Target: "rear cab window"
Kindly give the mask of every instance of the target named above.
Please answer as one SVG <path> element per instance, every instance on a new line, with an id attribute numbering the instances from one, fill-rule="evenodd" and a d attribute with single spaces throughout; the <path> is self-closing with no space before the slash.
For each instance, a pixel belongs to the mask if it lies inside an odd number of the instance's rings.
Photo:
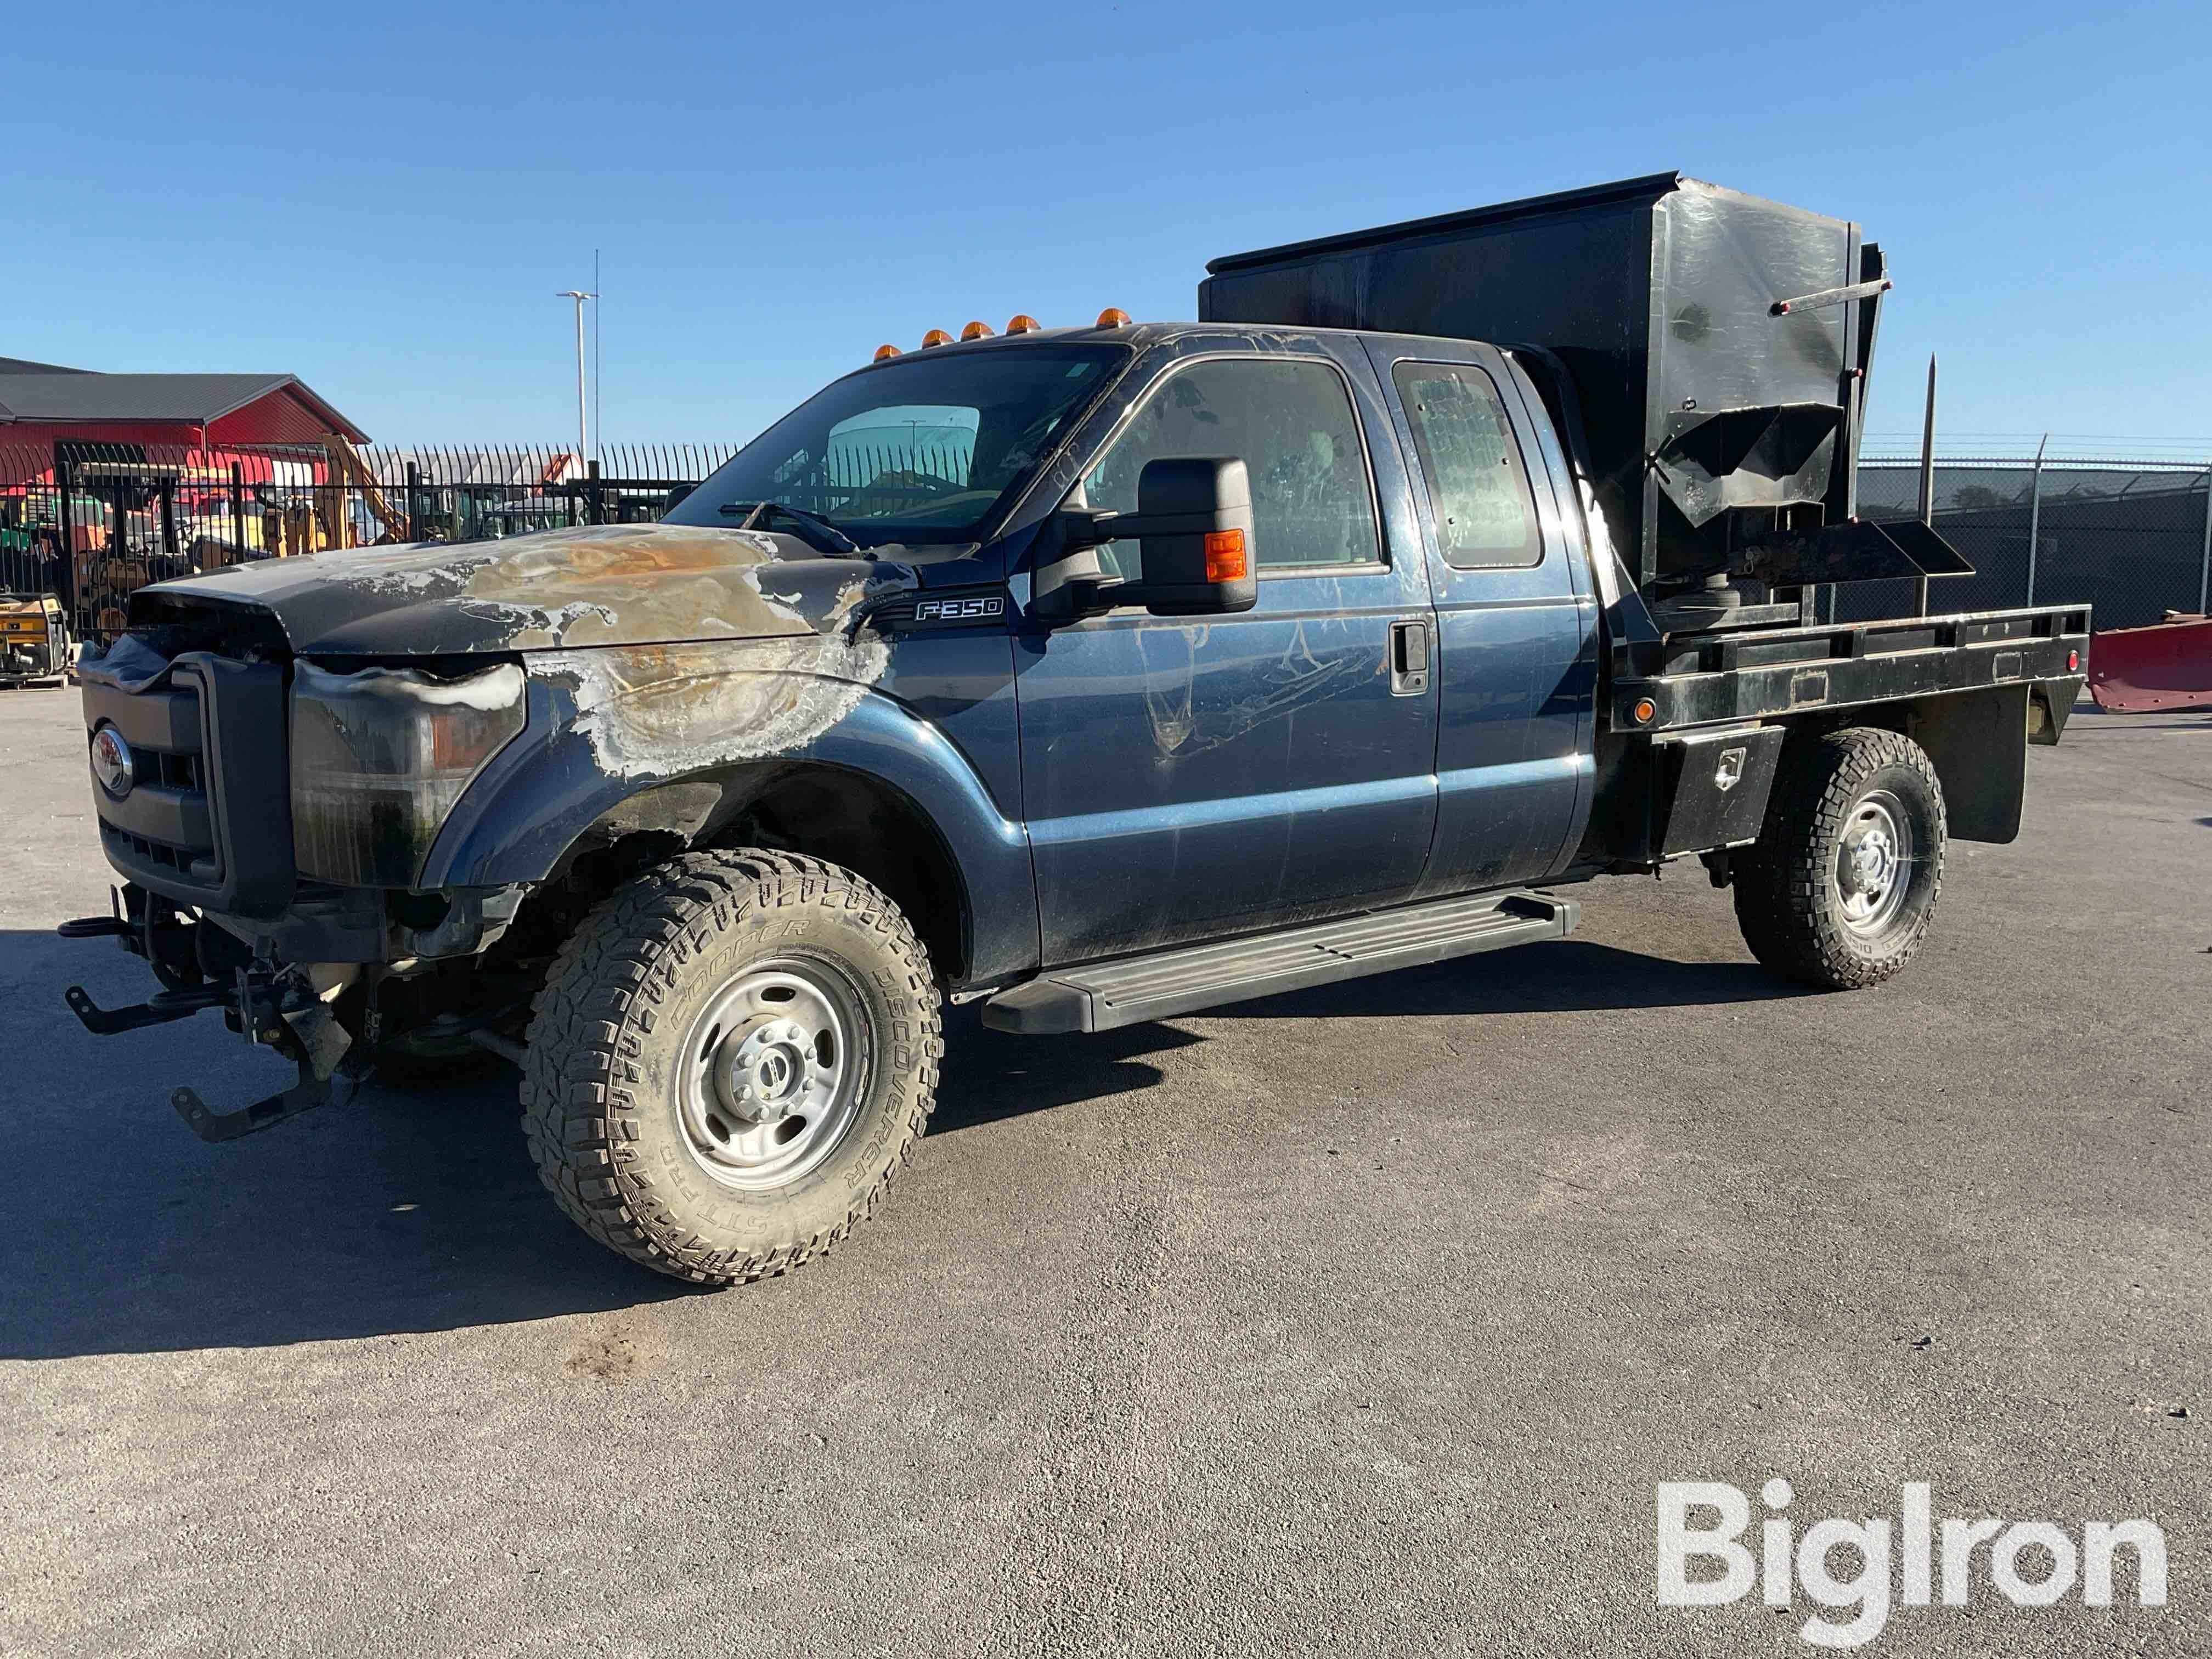
<path id="1" fill-rule="evenodd" d="M 1523 457 L 1496 385 L 1478 365 L 1401 361 L 1391 371 L 1413 435 L 1431 507 L 1437 546 L 1447 565 L 1463 569 L 1530 568 L 1542 562 L 1542 537 Z"/>

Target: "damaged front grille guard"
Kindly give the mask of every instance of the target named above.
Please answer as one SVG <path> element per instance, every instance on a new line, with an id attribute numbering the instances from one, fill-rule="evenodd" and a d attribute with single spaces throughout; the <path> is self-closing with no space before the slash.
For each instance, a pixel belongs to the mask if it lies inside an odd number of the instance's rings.
<path id="1" fill-rule="evenodd" d="M 209 1143 L 231 1140 L 353 1095 L 367 1063 L 348 1066 L 351 1040 L 302 975 L 264 963 L 236 968 L 229 983 L 171 987 L 142 1005 L 104 1011 L 80 985 L 68 987 L 64 1000 L 88 1030 L 97 1036 L 109 1036 L 179 1020 L 218 1006 L 231 1013 L 248 1042 L 272 1047 L 297 1065 L 299 1079 L 292 1087 L 233 1112 L 215 1112 L 189 1085 L 173 1089 L 170 1102 L 194 1133 Z M 130 949 L 141 927 L 119 914 L 64 922 L 56 931 L 67 939 L 118 938 Z"/>
<path id="2" fill-rule="evenodd" d="M 273 1048 L 296 1063 L 299 1079 L 292 1087 L 235 1111 L 216 1113 L 188 1085 L 172 1091 L 171 1103 L 199 1139 L 213 1143 L 235 1139 L 326 1104 L 344 1104 L 374 1071 L 374 1010 L 368 1010 L 370 1042 L 358 1044 L 300 971 L 258 962 L 235 969 L 229 984 L 170 985 L 143 1005 L 102 1010 L 80 985 L 68 988 L 64 1000 L 89 1032 L 106 1036 L 179 1020 L 216 1007 L 227 1011 L 250 1042 Z M 441 1036 L 461 1037 L 520 1067 L 523 1060 L 522 1046 L 491 1028 L 527 1005 L 527 998 L 505 1004 L 477 1018 L 445 1018 L 432 1023 Z M 56 931 L 69 939 L 117 938 L 141 955 L 149 921 L 135 921 L 119 914 L 64 922 Z"/>
<path id="3" fill-rule="evenodd" d="M 159 933 L 166 921 L 151 902 L 127 908 L 115 894 L 110 915 L 79 919 L 59 925 L 58 935 L 70 939 L 112 938 L 149 962 L 165 988 L 144 1004 L 112 1010 L 101 1009 L 82 986 L 69 986 L 64 1000 L 89 1032 L 106 1036 L 179 1020 L 211 1009 L 222 1008 L 249 1042 L 275 1048 L 299 1068 L 294 1086 L 236 1111 L 216 1112 L 188 1085 L 173 1090 L 170 1102 L 194 1133 L 210 1143 L 234 1139 L 322 1105 L 351 1097 L 367 1068 L 366 1057 L 354 1059 L 351 1038 L 303 974 L 258 958 L 200 984 L 198 970 L 185 972 L 167 959 Z"/>

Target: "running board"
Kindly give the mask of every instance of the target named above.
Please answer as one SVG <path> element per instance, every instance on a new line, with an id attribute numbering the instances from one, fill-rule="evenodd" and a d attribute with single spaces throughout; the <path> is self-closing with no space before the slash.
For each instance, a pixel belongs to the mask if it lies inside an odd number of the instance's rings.
<path id="1" fill-rule="evenodd" d="M 1536 893 L 1516 892 L 1458 897 L 1304 926 L 1270 933 L 1058 969 L 1002 993 L 984 1005 L 982 1021 L 992 1029 L 1030 1034 L 1100 1031 L 1249 999 L 1554 938 L 1572 933 L 1580 914 L 1576 902 Z"/>

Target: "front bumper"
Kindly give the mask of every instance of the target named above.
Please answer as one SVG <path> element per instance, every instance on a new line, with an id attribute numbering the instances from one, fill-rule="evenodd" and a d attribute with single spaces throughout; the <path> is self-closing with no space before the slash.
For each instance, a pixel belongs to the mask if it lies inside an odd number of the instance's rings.
<path id="1" fill-rule="evenodd" d="M 165 988 L 145 1003 L 120 1009 L 101 1009 L 80 985 L 68 988 L 64 1000 L 89 1032 L 100 1036 L 114 1035 L 220 1010 L 230 1028 L 254 1044 L 270 1047 L 297 1066 L 294 1085 L 235 1112 L 216 1113 L 187 1085 L 172 1091 L 171 1105 L 202 1139 L 220 1142 L 264 1128 L 351 1092 L 365 1068 L 367 1056 L 353 1046 L 363 1006 L 359 969 L 304 968 L 274 963 L 203 921 L 191 922 L 167 902 L 134 886 L 118 893 L 114 915 L 65 922 L 58 932 L 73 939 L 113 938 L 146 960 Z"/>
<path id="2" fill-rule="evenodd" d="M 162 988 L 143 1004 L 103 1010 L 81 986 L 69 986 L 64 1000 L 89 1032 L 106 1036 L 220 1011 L 232 1030 L 296 1064 L 294 1085 L 237 1112 L 214 1113 L 189 1086 L 172 1091 L 171 1104 L 203 1139 L 222 1140 L 265 1127 L 349 1093 L 375 1062 L 380 1042 L 444 1024 L 465 1041 L 494 1016 L 469 1017 L 451 1006 L 452 973 L 464 973 L 472 986 L 489 983 L 473 966 L 418 980 L 412 974 L 444 955 L 465 956 L 507 927 L 524 891 L 520 887 L 415 896 L 441 902 L 443 915 L 432 927 L 389 926 L 390 943 L 365 947 L 387 936 L 383 927 L 331 933 L 327 921 L 300 908 L 273 922 L 274 933 L 246 932 L 240 919 L 183 908 L 135 884 L 118 891 L 112 915 L 71 921 L 58 930 L 64 938 L 112 939 L 146 961 Z M 321 954 L 296 957 L 275 950 L 274 939 L 304 940 Z M 337 896 L 380 902 L 382 894 L 350 891 Z M 365 948 L 349 957 L 334 954 L 354 942 Z M 526 1005 L 526 989 L 498 1012 Z M 501 1042 L 487 1037 L 482 1046 L 507 1054 Z M 365 965 L 390 960 L 390 970 Z"/>

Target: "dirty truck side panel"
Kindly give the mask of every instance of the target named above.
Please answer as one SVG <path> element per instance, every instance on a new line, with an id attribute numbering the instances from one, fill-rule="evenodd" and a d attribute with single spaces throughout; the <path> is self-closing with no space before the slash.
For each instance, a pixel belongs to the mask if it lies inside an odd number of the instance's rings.
<path id="1" fill-rule="evenodd" d="M 1533 512 L 1541 544 L 1534 563 L 1458 568 L 1442 556 L 1433 503 L 1425 486 L 1414 491 L 1435 603 L 1439 652 L 1438 821 L 1436 842 L 1417 896 L 1428 896 L 1545 878 L 1562 868 L 1578 837 L 1593 787 L 1592 731 L 1597 653 L 1597 616 L 1576 514 L 1562 512 L 1555 490 L 1540 409 L 1528 407 L 1503 355 L 1490 347 L 1431 339 L 1369 336 L 1366 346 L 1389 398 L 1401 447 L 1422 484 L 1425 477 L 1396 370 L 1404 364 L 1417 386 L 1425 364 L 1477 372 L 1515 428 L 1521 495 Z"/>
<path id="2" fill-rule="evenodd" d="M 1336 456 L 1317 470 L 1329 488 L 1371 502 L 1382 544 L 1359 564 L 1269 570 L 1265 513 L 1257 538 L 1262 579 L 1254 611 L 1200 619 L 1156 617 L 1133 605 L 1073 623 L 1024 622 L 1016 640 L 1026 806 L 1035 857 L 1044 961 L 1050 965 L 1272 925 L 1292 917 L 1393 902 L 1410 891 L 1426 858 L 1434 822 L 1435 690 L 1394 696 L 1389 672 L 1392 623 L 1428 617 L 1428 596 L 1406 473 L 1357 341 L 1287 336 L 1279 338 L 1185 337 L 1148 355 L 1076 442 L 1080 453 L 1100 456 L 1117 428 L 1137 436 L 1152 397 L 1195 398 L 1194 371 L 1220 376 L 1293 358 L 1351 395 L 1365 453 Z M 1207 409 L 1187 425 L 1164 416 L 1146 455 L 1182 452 L 1229 416 Z M 1270 457 L 1246 454 L 1258 490 L 1268 488 Z"/>
<path id="3" fill-rule="evenodd" d="M 879 615 L 863 608 L 843 624 L 792 638 L 533 652 L 528 658 L 532 700 L 526 732 L 471 785 L 433 848 L 421 879 L 422 886 L 490 886 L 544 878 L 579 837 L 611 812 L 623 823 L 709 839 L 774 770 L 804 763 L 847 769 L 904 796 L 936 833 L 959 876 L 969 924 L 968 979 L 988 980 L 1033 969 L 1038 958 L 1032 876 L 1018 815 L 1019 786 L 1011 644 L 1001 621 L 980 625 L 916 628 L 890 618 L 911 612 L 905 588 L 892 586 Z M 994 559 L 981 556 L 927 567 L 930 591 L 1004 592 Z"/>

